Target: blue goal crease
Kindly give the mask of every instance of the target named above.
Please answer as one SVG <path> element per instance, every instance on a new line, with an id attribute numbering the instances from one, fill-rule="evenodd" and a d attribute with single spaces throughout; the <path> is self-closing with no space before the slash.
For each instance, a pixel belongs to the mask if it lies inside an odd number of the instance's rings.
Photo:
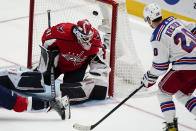
<path id="1" fill-rule="evenodd" d="M 81 104 L 72 105 L 70 106 L 76 108 L 83 107 L 87 107 L 99 105 L 103 105 L 116 103 L 117 102 L 113 99 L 107 98 L 103 100 L 90 100 L 86 102 Z"/>

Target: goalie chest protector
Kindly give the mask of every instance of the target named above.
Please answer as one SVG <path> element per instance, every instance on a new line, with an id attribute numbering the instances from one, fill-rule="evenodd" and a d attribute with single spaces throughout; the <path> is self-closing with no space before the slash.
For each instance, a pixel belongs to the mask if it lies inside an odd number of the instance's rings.
<path id="1" fill-rule="evenodd" d="M 47 32 L 48 28 L 44 33 L 42 40 L 43 44 L 45 40 L 54 39 L 56 39 L 56 42 L 55 42 L 47 48 L 50 50 L 54 47 L 57 46 L 60 52 L 59 55 L 58 67 L 62 73 L 69 72 L 77 69 L 81 67 L 86 61 L 88 57 L 92 55 L 97 54 L 99 50 L 99 46 L 101 45 L 101 40 L 98 36 L 97 32 L 95 32 L 91 41 L 90 42 L 95 46 L 91 46 L 90 50 L 86 50 L 79 44 L 77 39 L 72 32 L 72 29 L 75 24 L 67 23 L 62 23 L 48 29 L 51 29 L 51 34 L 47 36 Z M 95 28 L 94 31 L 96 31 Z"/>

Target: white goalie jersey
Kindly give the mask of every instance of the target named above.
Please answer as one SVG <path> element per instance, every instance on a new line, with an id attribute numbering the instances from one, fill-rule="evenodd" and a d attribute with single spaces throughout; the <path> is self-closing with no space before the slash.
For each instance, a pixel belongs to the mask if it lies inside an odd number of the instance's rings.
<path id="1" fill-rule="evenodd" d="M 196 24 L 194 23 L 187 22 L 177 19 L 173 17 L 167 17 L 154 31 L 151 40 L 153 52 L 153 59 L 152 66 L 150 70 L 151 73 L 155 75 L 159 76 L 163 74 L 168 70 L 170 62 L 172 65 L 172 69 L 175 70 L 196 70 L 196 36 L 193 34 L 196 33 Z"/>

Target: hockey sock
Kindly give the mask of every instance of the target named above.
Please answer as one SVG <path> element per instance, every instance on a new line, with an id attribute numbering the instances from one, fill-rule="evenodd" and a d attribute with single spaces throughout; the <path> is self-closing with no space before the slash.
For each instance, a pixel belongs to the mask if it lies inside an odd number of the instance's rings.
<path id="1" fill-rule="evenodd" d="M 185 106 L 190 112 L 196 116 L 196 97 L 192 97 L 194 98 L 189 99 L 185 105 Z"/>
<path id="2" fill-rule="evenodd" d="M 13 110 L 12 109 L 17 112 L 22 112 L 27 110 L 27 104 L 28 106 L 27 98 L 19 96 L 20 95 L 17 95 L 11 90 L 2 86 L 0 86 L 0 106 L 9 110 Z"/>
<path id="3" fill-rule="evenodd" d="M 38 98 L 34 98 L 33 96 L 33 98 L 29 97 L 28 98 L 22 97 L 17 95 L 16 103 L 13 108 L 15 110 L 13 111 L 20 112 L 27 111 L 31 112 L 32 111 L 36 111 L 45 109 L 49 107 L 49 103 L 48 101 L 44 101 Z"/>
<path id="4" fill-rule="evenodd" d="M 172 95 L 167 94 L 163 92 L 159 89 L 157 93 L 157 97 L 158 97 L 160 103 L 160 107 L 164 117 L 167 123 L 169 123 L 173 122 L 173 118 L 174 119 L 176 114 L 175 105 L 172 99 Z"/>
<path id="5" fill-rule="evenodd" d="M 175 106 L 173 101 L 166 101 L 168 102 L 164 102 L 160 104 L 161 109 L 167 123 L 169 123 L 173 122 L 173 118 L 174 120 L 176 109 L 175 111 Z"/>
<path id="6" fill-rule="evenodd" d="M 22 112 L 27 111 L 27 109 L 28 103 L 27 98 L 19 96 L 18 94 L 17 97 L 16 102 L 13 108 L 14 111 L 18 112 Z"/>

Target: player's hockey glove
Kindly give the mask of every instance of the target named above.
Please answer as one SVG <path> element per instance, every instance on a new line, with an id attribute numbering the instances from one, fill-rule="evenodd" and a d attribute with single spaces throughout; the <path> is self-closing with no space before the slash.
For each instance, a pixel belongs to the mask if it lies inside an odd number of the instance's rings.
<path id="1" fill-rule="evenodd" d="M 158 78 L 158 76 L 151 74 L 150 71 L 147 71 L 144 75 L 142 80 L 141 83 L 142 84 L 146 87 L 148 88 L 154 85 L 156 82 Z"/>

